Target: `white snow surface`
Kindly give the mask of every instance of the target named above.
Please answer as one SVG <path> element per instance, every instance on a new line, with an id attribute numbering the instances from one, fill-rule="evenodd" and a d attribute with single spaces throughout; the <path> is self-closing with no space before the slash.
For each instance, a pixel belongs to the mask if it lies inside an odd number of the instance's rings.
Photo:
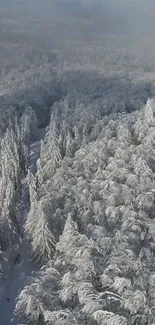
<path id="1" fill-rule="evenodd" d="M 18 325 L 18 322 L 13 319 L 13 314 L 16 303 L 16 300 L 19 294 L 24 287 L 27 279 L 31 274 L 32 270 L 33 271 L 30 258 L 29 257 L 30 247 L 26 237 L 24 235 L 24 227 L 28 212 L 26 208 L 26 194 L 25 190 L 26 180 L 25 178 L 22 182 L 22 204 L 20 218 L 20 231 L 21 235 L 18 242 L 20 258 L 20 262 L 15 264 L 15 256 L 10 257 L 8 274 L 6 276 L 7 280 L 0 300 L 0 325 Z M 44 136 L 46 130 L 40 130 L 40 135 L 39 140 L 32 144 L 30 150 L 30 157 L 29 168 L 32 173 L 35 174 L 37 170 L 37 166 L 36 164 L 40 154 L 40 146 L 41 140 Z M 7 298 L 10 298 L 8 303 Z M 23 238 L 22 236 L 23 233 Z"/>

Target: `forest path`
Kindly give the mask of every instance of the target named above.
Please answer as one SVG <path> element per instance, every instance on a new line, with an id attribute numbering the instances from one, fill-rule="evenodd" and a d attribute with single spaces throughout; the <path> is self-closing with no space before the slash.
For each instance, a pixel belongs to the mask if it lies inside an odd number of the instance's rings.
<path id="1" fill-rule="evenodd" d="M 23 236 L 24 232 L 24 228 L 28 212 L 26 208 L 26 177 L 22 182 L 22 205 L 20 213 L 21 218 L 20 219 L 20 235 L 19 243 L 17 243 L 19 246 L 20 261 L 15 263 L 14 257 L 11 259 L 9 269 L 7 276 L 7 281 L 4 292 L 1 299 L 0 304 L 0 325 L 19 325 L 15 320 L 12 320 L 13 316 L 13 312 L 16 304 L 16 299 L 21 291 L 23 289 L 27 279 L 31 274 L 32 270 L 32 266 L 29 257 L 29 253 L 30 249 L 29 244 L 26 237 Z M 32 144 L 30 148 L 30 153 L 29 168 L 32 173 L 35 174 L 37 170 L 37 166 L 36 164 L 38 159 L 40 155 L 40 149 L 41 139 L 44 138 L 45 131 L 40 129 L 39 140 Z M 8 303 L 7 298 L 10 298 Z"/>

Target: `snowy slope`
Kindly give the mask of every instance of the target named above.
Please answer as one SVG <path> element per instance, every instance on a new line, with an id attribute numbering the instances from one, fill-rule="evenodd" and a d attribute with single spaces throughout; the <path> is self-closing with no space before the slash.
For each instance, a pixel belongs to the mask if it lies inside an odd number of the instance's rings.
<path id="1" fill-rule="evenodd" d="M 29 254 L 30 248 L 26 238 L 22 235 L 24 232 L 24 227 L 27 215 L 27 211 L 25 208 L 25 201 L 26 195 L 25 190 L 26 180 L 24 179 L 22 183 L 22 199 L 21 220 L 21 237 L 18 244 L 19 244 L 20 262 L 15 264 L 14 257 L 10 260 L 10 268 L 7 277 L 7 281 L 4 292 L 1 299 L 0 304 L 0 325 L 19 325 L 13 320 L 11 321 L 16 302 L 16 299 L 19 293 L 23 288 L 28 277 L 32 271 L 32 267 L 31 262 L 29 258 Z M 39 140 L 31 145 L 30 152 L 30 157 L 29 168 L 34 175 L 36 171 L 36 163 L 40 153 L 40 147 L 41 139 L 44 135 L 44 131 L 41 129 Z M 7 298 L 10 298 L 8 303 Z"/>

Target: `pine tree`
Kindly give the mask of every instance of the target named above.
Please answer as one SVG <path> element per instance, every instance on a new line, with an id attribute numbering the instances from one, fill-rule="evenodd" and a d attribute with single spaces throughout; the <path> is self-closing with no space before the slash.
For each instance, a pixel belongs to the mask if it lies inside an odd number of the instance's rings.
<path id="1" fill-rule="evenodd" d="M 51 229 L 45 213 L 44 210 L 42 201 L 38 202 L 34 200 L 31 204 L 31 208 L 27 220 L 25 227 L 26 232 L 31 241 L 32 253 L 36 263 L 42 264 L 42 263 L 51 259 L 55 249 L 55 239 Z"/>

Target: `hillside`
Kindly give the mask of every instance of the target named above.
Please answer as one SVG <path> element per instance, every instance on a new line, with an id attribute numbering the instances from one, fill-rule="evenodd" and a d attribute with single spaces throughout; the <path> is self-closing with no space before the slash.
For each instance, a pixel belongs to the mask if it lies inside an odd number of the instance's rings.
<path id="1" fill-rule="evenodd" d="M 27 1 L 7 0 L 0 3 L 0 180 L 0 319 L 4 325 L 155 325 L 154 303 L 155 299 L 155 121 L 155 55 L 154 49 L 155 5 L 153 1 L 105 0 L 63 0 Z"/>

